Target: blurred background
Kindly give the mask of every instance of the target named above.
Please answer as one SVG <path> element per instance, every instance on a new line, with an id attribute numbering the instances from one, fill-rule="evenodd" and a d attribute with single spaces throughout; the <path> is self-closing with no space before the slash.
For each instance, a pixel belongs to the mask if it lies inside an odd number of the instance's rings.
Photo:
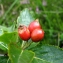
<path id="1" fill-rule="evenodd" d="M 28 9 L 33 11 L 35 14 L 35 18 L 38 18 L 40 21 L 40 25 L 41 23 L 43 30 L 44 28 L 45 34 L 45 38 L 43 40 L 43 44 L 49 44 L 56 45 L 60 47 L 63 47 L 63 0 L 0 0 L 0 25 L 7 26 L 11 26 L 15 20 L 16 21 L 17 21 L 17 17 L 19 16 L 21 10 L 25 9 L 23 8 L 28 8 Z"/>

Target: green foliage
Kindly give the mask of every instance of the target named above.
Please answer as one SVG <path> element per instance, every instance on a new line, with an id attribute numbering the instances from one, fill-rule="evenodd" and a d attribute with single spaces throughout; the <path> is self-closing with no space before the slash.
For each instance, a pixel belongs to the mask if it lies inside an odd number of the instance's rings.
<path id="1" fill-rule="evenodd" d="M 30 21 L 31 23 L 34 19 L 32 14 L 27 8 L 25 9 L 24 10 L 20 12 L 20 16 L 18 17 L 17 21 L 18 27 L 20 25 L 24 25 L 28 26 L 30 23 Z"/>
<path id="2" fill-rule="evenodd" d="M 30 49 L 30 50 L 34 51 L 32 52 L 27 50 L 23 50 L 15 44 L 10 44 L 9 47 L 9 56 L 12 62 L 13 63 L 21 63 L 19 62 L 26 63 L 30 63 L 28 62 L 33 63 L 43 63 L 41 62 L 46 63 L 60 63 L 61 62 L 62 63 L 63 61 L 62 62 L 63 54 L 63 50 L 58 47 L 57 47 L 50 45 L 42 45 L 41 47 L 41 45 L 33 47 L 34 48 Z M 34 53 L 32 53 L 35 52 L 35 56 Z M 13 49 L 12 50 L 12 48 L 13 48 Z"/>
<path id="3" fill-rule="evenodd" d="M 60 47 L 59 49 L 59 45 L 61 47 L 63 47 L 63 1 L 56 0 L 50 1 L 52 0 L 29 0 L 29 3 L 27 0 L 27 3 L 22 1 L 23 0 L 13 0 L 15 1 L 11 0 L 10 1 L 8 0 L 1 0 L 0 3 L 0 5 L 1 3 L 0 8 L 1 6 L 0 11 L 2 11 L 0 15 L 0 25 L 1 23 L 0 30 L 0 50 L 1 48 L 0 52 L 3 53 L 4 56 L 6 52 L 7 55 L 7 52 L 9 57 L 4 57 L 6 56 L 1 57 L 0 55 L 0 63 L 62 63 L 63 61 L 63 51 Z M 43 40 L 39 42 L 42 42 L 40 43 L 33 43 L 30 39 L 27 44 L 26 42 L 26 45 L 23 46 L 27 47 L 25 46 L 29 43 L 31 44 L 27 45 L 30 47 L 23 49 L 22 48 L 22 44 L 21 44 L 23 41 L 19 39 L 17 31 L 17 27 L 20 25 L 24 25 L 28 26 L 30 23 L 30 22 L 34 20 L 36 18 L 38 18 L 42 27 L 42 30 L 43 28 L 45 32 L 45 36 Z M 34 13 L 31 11 L 32 9 L 34 12 Z M 45 44 L 50 44 L 48 45 L 43 45 Z M 2 50 L 5 52 L 4 54 L 2 51 Z M 22 11 L 20 10 L 25 9 Z M 20 12 L 20 16 L 19 14 Z M 52 46 L 53 45 L 55 46 Z"/>
<path id="4" fill-rule="evenodd" d="M 13 63 L 31 63 L 32 60 L 34 56 L 34 53 L 30 51 L 25 50 L 24 52 L 21 48 L 20 48 L 13 44 L 10 44 L 9 47 L 9 56 L 12 62 Z"/>
<path id="5" fill-rule="evenodd" d="M 8 47 L 6 43 L 0 42 L 0 49 L 4 50 L 2 51 L 7 51 Z"/>
<path id="6" fill-rule="evenodd" d="M 0 47 L 1 49 L 6 51 L 8 48 L 8 44 L 12 42 L 17 42 L 17 32 L 15 30 L 15 26 L 13 25 L 10 27 L 8 27 L 0 26 Z"/>
<path id="7" fill-rule="evenodd" d="M 8 57 L 7 57 L 3 56 L 5 57 L 1 56 L 0 57 L 0 63 L 7 63 Z"/>
<path id="8" fill-rule="evenodd" d="M 14 32 L 11 32 L 13 33 L 4 33 L 4 34 L 0 36 L 0 41 L 6 43 L 7 44 L 11 42 L 17 42 L 16 41 L 16 37 L 17 39 L 16 34 L 18 33 Z M 12 41 L 12 40 L 13 40 L 14 41 Z"/>
<path id="9" fill-rule="evenodd" d="M 35 56 L 36 56 L 51 63 L 60 63 L 61 62 L 62 63 L 63 61 L 62 62 L 63 54 L 63 50 L 58 47 L 57 47 L 50 45 L 41 45 L 37 46 L 31 49 L 31 50 L 35 52 Z"/>
<path id="10" fill-rule="evenodd" d="M 33 63 L 51 63 L 49 62 L 39 58 L 34 58 L 32 62 Z"/>

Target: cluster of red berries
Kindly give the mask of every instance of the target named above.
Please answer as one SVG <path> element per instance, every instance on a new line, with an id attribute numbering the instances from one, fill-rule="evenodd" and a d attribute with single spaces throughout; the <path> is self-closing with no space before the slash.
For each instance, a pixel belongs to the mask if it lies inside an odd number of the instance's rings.
<path id="1" fill-rule="evenodd" d="M 36 21 L 31 22 L 29 26 L 30 27 L 27 27 L 23 25 L 24 26 L 19 26 L 18 31 L 18 33 L 21 39 L 25 41 L 29 40 L 31 37 L 31 39 L 33 42 L 37 42 L 43 39 L 44 37 L 44 30 L 42 30 L 38 20 L 34 20 Z"/>

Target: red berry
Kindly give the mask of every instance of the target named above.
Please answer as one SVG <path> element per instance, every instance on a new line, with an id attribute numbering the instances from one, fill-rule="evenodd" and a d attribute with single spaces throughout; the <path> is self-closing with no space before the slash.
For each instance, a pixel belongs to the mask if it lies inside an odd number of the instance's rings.
<path id="1" fill-rule="evenodd" d="M 43 39 L 44 37 L 44 31 L 41 29 L 36 29 L 32 32 L 31 37 L 32 41 L 37 42 Z"/>
<path id="2" fill-rule="evenodd" d="M 36 29 L 39 28 L 40 30 L 41 27 L 38 20 L 34 20 L 36 21 L 31 22 L 29 26 L 29 28 L 30 32 L 31 32 Z"/>
<path id="3" fill-rule="evenodd" d="M 21 39 L 25 41 L 29 40 L 30 38 L 30 33 L 29 29 L 25 26 L 20 26 L 18 29 L 18 33 Z"/>

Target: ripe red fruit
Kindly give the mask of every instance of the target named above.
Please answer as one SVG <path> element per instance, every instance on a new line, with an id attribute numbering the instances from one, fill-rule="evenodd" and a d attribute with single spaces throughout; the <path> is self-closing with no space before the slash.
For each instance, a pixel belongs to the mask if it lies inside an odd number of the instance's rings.
<path id="1" fill-rule="evenodd" d="M 39 28 L 40 30 L 41 27 L 38 20 L 34 20 L 36 21 L 31 22 L 28 28 L 29 28 L 29 29 L 32 34 L 32 31 L 36 29 L 37 28 Z"/>
<path id="2" fill-rule="evenodd" d="M 25 26 L 20 26 L 18 29 L 18 33 L 21 39 L 25 41 L 29 40 L 30 38 L 30 33 L 29 29 Z"/>
<path id="3" fill-rule="evenodd" d="M 36 29 L 32 32 L 31 37 L 32 41 L 37 42 L 43 39 L 44 37 L 44 31 L 41 29 Z"/>

